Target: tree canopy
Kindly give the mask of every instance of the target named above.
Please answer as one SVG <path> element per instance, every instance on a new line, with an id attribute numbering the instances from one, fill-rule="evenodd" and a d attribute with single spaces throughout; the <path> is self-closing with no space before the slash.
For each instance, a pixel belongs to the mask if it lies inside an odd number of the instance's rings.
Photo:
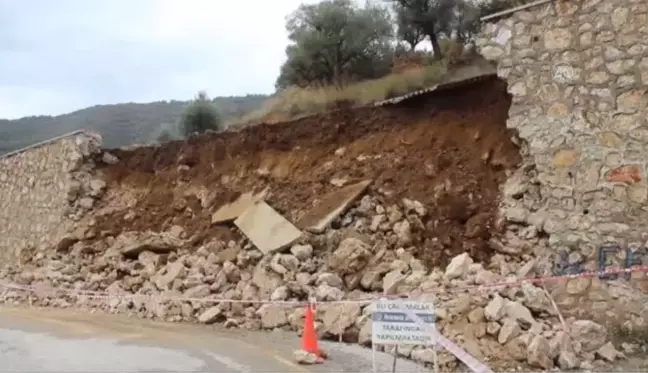
<path id="1" fill-rule="evenodd" d="M 326 0 L 316 4 L 302 4 L 289 18 L 286 25 L 291 43 L 286 50 L 287 61 L 283 65 L 276 85 L 279 89 L 292 85 L 302 87 L 315 84 L 332 85 L 340 85 L 344 82 L 374 78 L 383 75 L 388 72 L 393 46 L 393 28 L 388 9 L 368 2 L 362 8 L 350 0 Z"/>
<path id="2" fill-rule="evenodd" d="M 393 7 L 396 19 L 397 37 L 409 45 L 410 50 L 414 50 L 418 44 L 424 40 L 426 36 L 421 29 L 415 26 L 410 18 L 410 13 L 402 5 L 395 3 Z"/>
<path id="3" fill-rule="evenodd" d="M 180 126 L 184 135 L 188 136 L 195 133 L 202 133 L 208 130 L 223 130 L 223 121 L 219 112 L 215 106 L 209 99 L 205 91 L 200 91 L 195 99 L 184 111 L 180 122 Z"/>

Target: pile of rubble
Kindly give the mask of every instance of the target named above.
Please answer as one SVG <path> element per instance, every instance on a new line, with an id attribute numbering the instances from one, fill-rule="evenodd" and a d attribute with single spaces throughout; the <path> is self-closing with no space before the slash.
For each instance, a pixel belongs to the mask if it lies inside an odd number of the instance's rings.
<path id="1" fill-rule="evenodd" d="M 29 302 L 37 306 L 86 308 L 174 322 L 221 323 L 230 328 L 301 330 L 305 308 L 291 306 L 290 302 L 304 301 L 314 297 L 317 302 L 317 331 L 321 337 L 369 345 L 371 340 L 371 300 L 384 295 L 408 295 L 412 298 L 435 302 L 438 332 L 456 342 L 474 356 L 490 365 L 550 369 L 556 365 L 563 369 L 590 369 L 603 360 L 610 362 L 624 356 L 612 344 L 606 328 L 590 320 L 562 319 L 545 289 L 526 283 L 516 287 L 481 290 L 468 290 L 476 285 L 515 280 L 542 273 L 547 265 L 530 255 L 512 256 L 497 253 L 486 266 L 473 262 L 468 252 L 454 257 L 446 268 L 428 268 L 412 254 L 411 236 L 427 210 L 418 201 L 404 200 L 399 204 L 382 206 L 378 196 L 366 195 L 330 223 L 332 227 L 318 234 L 305 233 L 292 243 L 268 252 L 262 251 L 247 238 L 230 242 L 214 241 L 193 248 L 182 227 L 176 226 L 165 232 L 126 232 L 116 237 L 97 239 L 92 222 L 82 226 L 51 250 L 37 253 L 20 266 L 11 266 L 0 270 L 0 277 L 9 282 L 35 288 L 34 293 L 16 289 L 3 290 L 2 301 L 14 304 Z M 433 363 L 433 350 L 422 346 L 399 346 L 398 354 L 423 363 Z M 445 370 L 457 368 L 459 363 L 453 356 L 441 352 L 440 361 Z M 638 346 L 623 344 L 624 352 L 631 352 Z M 50 289 L 75 289 L 76 293 L 61 291 L 55 294 Z"/>

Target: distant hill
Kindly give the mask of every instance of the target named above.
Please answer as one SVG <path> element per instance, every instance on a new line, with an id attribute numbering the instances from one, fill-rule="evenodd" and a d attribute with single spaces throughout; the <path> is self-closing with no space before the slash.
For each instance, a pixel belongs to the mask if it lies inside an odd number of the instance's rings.
<path id="1" fill-rule="evenodd" d="M 26 146 L 41 141 L 79 129 L 85 129 L 100 133 L 103 138 L 103 145 L 110 148 L 119 147 L 139 143 L 149 143 L 154 141 L 164 126 L 168 128 L 177 124 L 183 110 L 189 103 L 188 101 L 161 101 L 144 104 L 130 103 L 111 105 L 100 105 L 87 108 L 67 114 L 56 116 L 34 116 L 11 120 L 0 119 L 0 155 Z M 265 95 L 248 95 L 246 96 L 218 97 L 213 99 L 226 121 L 232 120 L 260 107 L 262 102 L 269 97 Z"/>

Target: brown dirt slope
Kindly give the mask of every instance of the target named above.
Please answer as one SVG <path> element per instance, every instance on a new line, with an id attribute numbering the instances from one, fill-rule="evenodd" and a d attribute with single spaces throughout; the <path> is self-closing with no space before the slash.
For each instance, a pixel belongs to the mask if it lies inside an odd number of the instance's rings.
<path id="1" fill-rule="evenodd" d="M 332 178 L 346 179 L 350 182 L 373 179 L 370 190 L 388 203 L 405 197 L 423 202 L 430 212 L 415 233 L 417 250 L 429 264 L 444 264 L 448 256 L 465 250 L 480 259 L 486 259 L 490 252 L 487 242 L 493 232 L 499 196 L 499 186 L 506 179 L 505 171 L 516 167 L 520 161 L 519 149 L 511 141 L 513 133 L 505 128 L 510 101 L 505 82 L 494 78 L 457 88 L 418 96 L 394 105 L 339 110 L 280 124 L 263 124 L 236 132 L 205 135 L 156 147 L 146 147 L 129 150 L 110 150 L 122 160 L 118 165 L 103 166 L 102 172 L 112 188 L 95 225 L 97 233 L 115 235 L 124 230 L 164 230 L 173 225 L 180 225 L 197 240 L 230 234 L 229 229 L 210 227 L 210 214 L 223 204 L 243 192 L 270 187 L 268 202 L 294 223 L 324 194 L 337 188 L 329 182 Z M 131 202 L 126 206 L 116 206 L 116 196 L 128 194 Z"/>

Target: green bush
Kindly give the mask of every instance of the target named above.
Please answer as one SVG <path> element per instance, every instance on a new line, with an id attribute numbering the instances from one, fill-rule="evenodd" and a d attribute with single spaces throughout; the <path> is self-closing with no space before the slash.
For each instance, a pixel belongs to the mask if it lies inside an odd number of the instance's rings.
<path id="1" fill-rule="evenodd" d="M 205 92 L 200 92 L 191 104 L 184 111 L 180 121 L 180 129 L 185 136 L 189 136 L 195 133 L 202 133 L 208 130 L 212 130 L 216 131 L 224 129 L 224 123 L 220 114 L 220 113 L 216 107 L 209 99 Z"/>

